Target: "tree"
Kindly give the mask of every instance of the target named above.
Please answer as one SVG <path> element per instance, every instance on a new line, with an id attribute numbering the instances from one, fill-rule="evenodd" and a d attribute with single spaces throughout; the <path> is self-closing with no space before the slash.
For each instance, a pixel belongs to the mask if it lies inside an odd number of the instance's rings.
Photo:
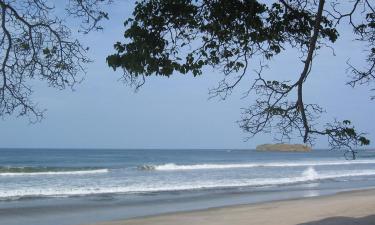
<path id="1" fill-rule="evenodd" d="M 323 110 L 319 105 L 306 103 L 303 98 L 303 89 L 313 68 L 312 63 L 317 51 L 334 43 L 339 37 L 339 23 L 349 23 L 359 41 L 367 42 L 370 49 L 367 60 L 368 68 L 361 69 L 349 64 L 353 79 L 348 83 L 353 86 L 374 82 L 375 58 L 375 5 L 373 1 L 361 0 L 349 1 L 299 0 L 260 1 L 256 0 L 150 0 L 137 2 L 132 17 L 125 21 L 124 43 L 118 42 L 114 45 L 116 52 L 106 58 L 109 65 L 115 70 L 120 67 L 124 72 L 123 79 L 136 88 L 142 86 L 149 75 L 170 76 L 176 73 L 200 75 L 205 67 L 212 67 L 223 72 L 224 78 L 217 87 L 210 91 L 210 96 L 226 99 L 245 76 L 251 73 L 251 69 L 259 59 L 260 66 L 256 71 L 253 83 L 246 94 L 255 93 L 258 97 L 254 104 L 243 110 L 239 126 L 252 137 L 260 133 L 268 133 L 272 129 L 278 131 L 277 139 L 281 141 L 290 139 L 296 133 L 301 137 L 304 143 L 312 144 L 318 135 L 327 135 L 330 146 L 335 149 L 347 149 L 351 151 L 358 145 L 368 145 L 369 141 L 363 134 L 358 132 L 349 120 L 337 121 L 320 126 L 316 123 Z M 270 59 L 291 48 L 301 51 L 303 70 L 296 73 L 296 77 L 294 81 L 267 80 L 261 75 Z"/>
<path id="2" fill-rule="evenodd" d="M 108 18 L 108 14 L 100 10 L 101 5 L 111 2 L 111 0 L 67 0 L 64 13 L 57 13 L 53 4 L 49 3 L 45 0 L 0 0 L 0 50 L 0 117 L 13 114 L 20 116 L 28 116 L 32 122 L 39 121 L 43 116 L 43 110 L 39 109 L 35 103 L 31 100 L 32 88 L 29 83 L 31 79 L 40 79 L 46 81 L 48 85 L 59 89 L 72 88 L 81 80 L 80 74 L 85 71 L 85 66 L 90 60 L 86 55 L 88 48 L 84 47 L 74 36 L 73 31 L 64 23 L 64 18 L 68 16 L 80 19 L 80 32 L 86 33 L 95 30 L 101 29 L 99 22 L 103 19 Z"/>

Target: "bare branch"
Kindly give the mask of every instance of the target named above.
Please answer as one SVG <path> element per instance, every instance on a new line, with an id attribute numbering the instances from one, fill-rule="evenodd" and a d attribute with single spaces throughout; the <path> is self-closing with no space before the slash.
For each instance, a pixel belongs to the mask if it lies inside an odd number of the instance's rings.
<path id="1" fill-rule="evenodd" d="M 59 89 L 72 88 L 83 79 L 78 75 L 84 73 L 86 64 L 91 61 L 86 56 L 87 48 L 83 47 L 77 39 L 74 39 L 71 31 L 58 17 L 51 15 L 55 7 L 49 5 L 43 0 L 30 0 L 10 1 L 0 0 L 1 14 L 0 43 L 1 45 L 0 50 L 0 117 L 13 114 L 20 116 L 28 116 L 31 122 L 35 122 L 42 119 L 44 110 L 39 109 L 36 104 L 32 102 L 31 97 L 33 92 L 29 83 L 30 79 L 38 79 L 46 81 L 51 86 Z M 96 15 L 97 8 L 89 8 L 94 6 L 92 1 L 71 0 L 71 5 L 74 2 L 85 8 L 87 14 L 89 11 L 92 15 Z M 100 18 L 98 18 L 91 24 L 92 21 L 84 20 L 85 25 L 90 23 L 89 30 L 97 26 Z M 75 14 L 78 16 L 84 17 L 84 14 Z M 79 10 L 78 5 L 76 10 Z"/>

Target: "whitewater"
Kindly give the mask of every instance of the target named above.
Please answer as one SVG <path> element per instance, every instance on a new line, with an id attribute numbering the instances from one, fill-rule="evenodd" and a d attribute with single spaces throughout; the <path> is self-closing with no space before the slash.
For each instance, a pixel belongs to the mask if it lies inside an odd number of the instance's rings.
<path id="1" fill-rule="evenodd" d="M 275 185 L 284 185 L 327 180 L 328 179 L 347 178 L 365 176 L 375 176 L 375 170 L 343 171 L 339 173 L 329 173 L 319 174 L 312 166 L 302 172 L 300 176 L 293 177 L 277 178 L 240 179 L 236 180 L 202 181 L 185 182 L 183 181 L 178 184 L 166 181 L 154 183 L 146 183 L 141 185 L 115 186 L 110 185 L 100 186 L 89 186 L 85 187 L 71 186 L 68 188 L 59 186 L 40 189 L 41 188 L 23 188 L 15 190 L 3 190 L 0 194 L 0 199 L 18 199 L 24 197 L 52 197 L 75 196 L 98 194 L 110 194 L 133 193 L 161 192 L 170 191 L 176 191 L 221 188 L 248 187 L 257 187 Z"/>
<path id="2" fill-rule="evenodd" d="M 325 150 L 315 151 L 308 153 L 261 153 L 250 150 L 107 150 L 52 150 L 44 149 L 24 150 L 0 150 L 0 201 L 10 201 L 28 199 L 29 203 L 36 199 L 69 197 L 74 198 L 108 196 L 115 199 L 125 197 L 136 198 L 146 202 L 152 196 L 163 198 L 171 193 L 175 196 L 185 196 L 195 193 L 261 193 L 269 191 L 276 192 L 280 190 L 312 190 L 317 193 L 322 193 L 327 190 L 358 189 L 375 186 L 375 152 L 369 151 L 360 152 L 357 160 L 347 161 L 341 152 L 336 152 Z"/>
<path id="3" fill-rule="evenodd" d="M 255 163 L 233 164 L 206 164 L 184 165 L 178 165 L 173 163 L 169 163 L 161 165 L 143 165 L 138 167 L 139 169 L 144 170 L 157 170 L 162 171 L 185 170 L 220 169 L 250 168 L 257 167 L 292 167 L 315 166 L 322 166 L 345 165 L 368 164 L 375 164 L 375 160 L 359 160 L 345 161 L 339 160 L 341 161 L 335 160 L 337 161 L 314 161 L 296 162 L 298 163 L 290 162 L 282 162 L 260 163 Z"/>

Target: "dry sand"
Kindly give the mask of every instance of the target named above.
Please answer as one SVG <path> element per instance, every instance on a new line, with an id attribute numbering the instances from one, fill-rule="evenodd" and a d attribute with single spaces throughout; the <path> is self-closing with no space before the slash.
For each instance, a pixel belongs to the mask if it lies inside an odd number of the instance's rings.
<path id="1" fill-rule="evenodd" d="M 307 198 L 294 200 L 280 201 L 266 203 L 216 208 L 198 211 L 174 213 L 113 222 L 100 223 L 100 225 L 298 225 L 375 225 L 375 190 L 346 192 L 331 196 Z"/>

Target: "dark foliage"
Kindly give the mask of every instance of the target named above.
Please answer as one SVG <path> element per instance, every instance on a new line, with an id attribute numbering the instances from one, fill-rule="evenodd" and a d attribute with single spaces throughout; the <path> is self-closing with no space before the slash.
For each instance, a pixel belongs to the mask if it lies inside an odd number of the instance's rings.
<path id="1" fill-rule="evenodd" d="M 148 76 L 170 76 L 176 72 L 196 76 L 201 75 L 204 67 L 212 67 L 223 72 L 224 78 L 217 87 L 210 91 L 211 97 L 227 98 L 245 75 L 249 75 L 251 68 L 260 64 L 253 82 L 246 94 L 255 93 L 258 97 L 254 104 L 243 110 L 242 118 L 239 122 L 240 127 L 252 136 L 260 133 L 277 131 L 277 140 L 282 141 L 290 139 L 292 135 L 299 134 L 305 143 L 313 144 L 316 135 L 326 135 L 332 148 L 343 148 L 351 150 L 358 145 L 368 145 L 369 141 L 362 133 L 358 133 L 348 120 L 341 122 L 336 121 L 322 126 L 317 126 L 317 120 L 324 110 L 318 105 L 303 102 L 303 88 L 312 69 L 312 62 L 317 50 L 335 42 L 339 36 L 338 23 L 345 21 L 351 25 L 359 40 L 367 42 L 370 47 L 368 58 L 369 68 L 362 70 L 350 65 L 353 78 L 349 83 L 353 85 L 374 82 L 374 23 L 374 3 L 362 0 L 344 2 L 339 1 L 289 0 L 269 1 L 247 0 L 150 0 L 137 2 L 133 16 L 125 21 L 124 43 L 118 42 L 114 45 L 116 53 L 107 57 L 108 64 L 114 69 L 121 68 L 124 72 L 124 80 L 138 88 L 143 84 Z M 270 59 L 291 48 L 300 50 L 303 69 L 297 74 L 295 81 L 267 80 L 261 74 Z M 351 12 L 347 13 L 339 7 L 343 4 L 350 7 Z M 365 19 L 354 20 L 353 16 Z"/>

